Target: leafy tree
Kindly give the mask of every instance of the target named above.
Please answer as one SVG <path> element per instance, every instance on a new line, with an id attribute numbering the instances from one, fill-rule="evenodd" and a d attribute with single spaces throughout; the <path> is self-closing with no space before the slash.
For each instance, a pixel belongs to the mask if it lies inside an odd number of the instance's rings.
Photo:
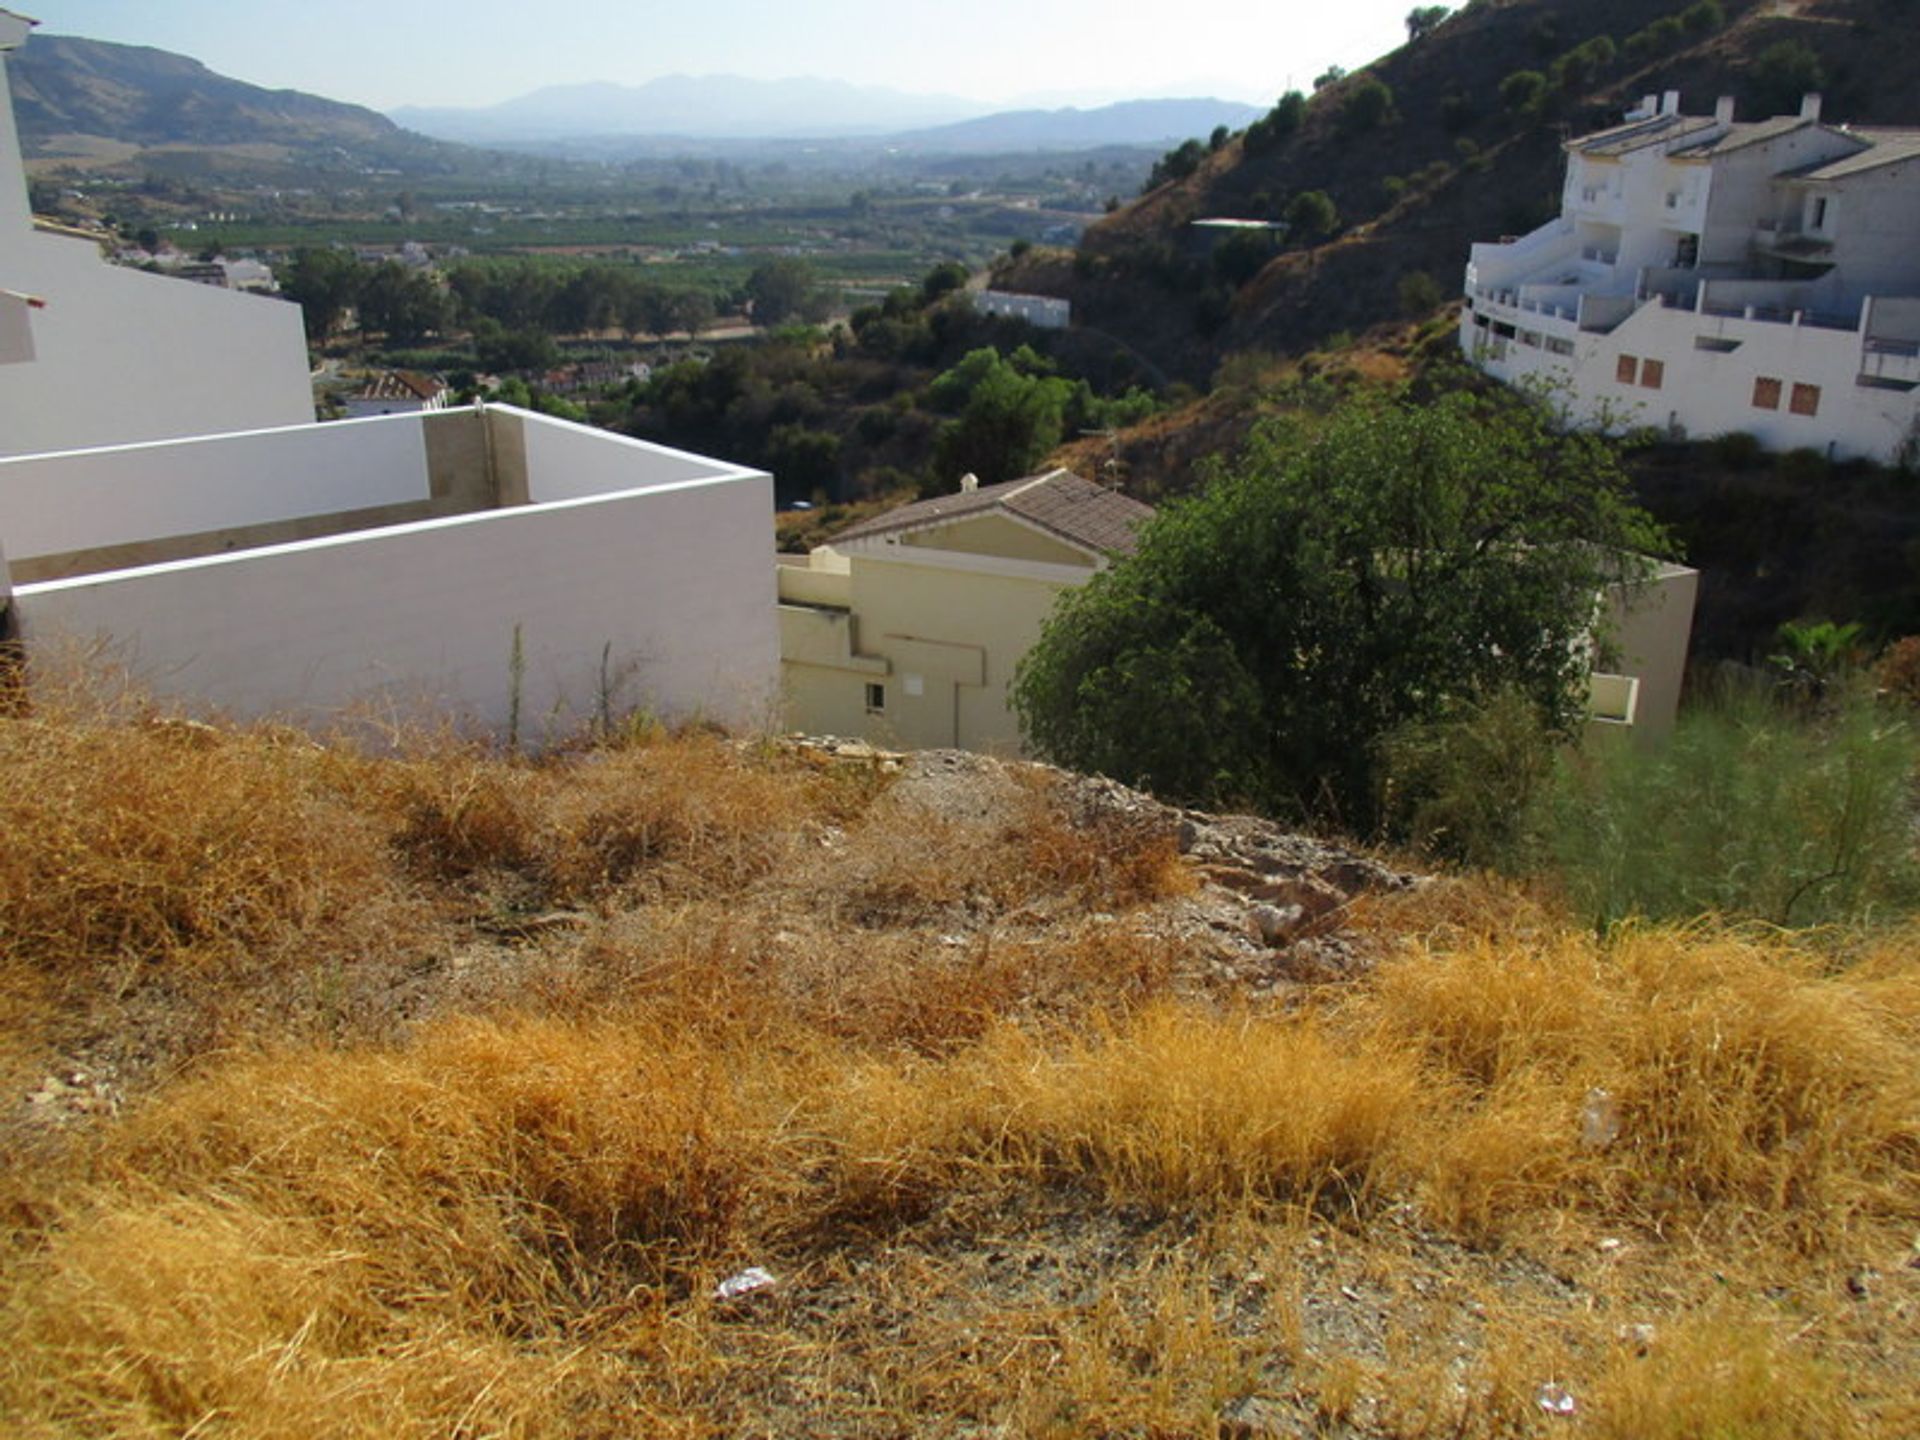
<path id="1" fill-rule="evenodd" d="M 923 278 L 921 286 L 921 297 L 923 301 L 930 302 L 950 293 L 964 288 L 970 278 L 970 272 L 967 266 L 957 261 L 947 261 L 933 267 Z"/>
<path id="2" fill-rule="evenodd" d="M 746 283 L 746 292 L 753 305 L 753 317 L 756 324 L 769 327 L 776 326 L 791 318 L 803 317 L 812 305 L 817 289 L 816 276 L 811 266 L 796 258 L 784 257 L 759 265 L 750 275 Z"/>
<path id="3" fill-rule="evenodd" d="M 1298 130 L 1306 114 L 1307 104 L 1305 96 L 1297 91 L 1289 91 L 1283 95 L 1268 114 L 1249 125 L 1243 144 L 1249 153 L 1260 154 L 1275 148 Z"/>
<path id="4" fill-rule="evenodd" d="M 1416 6 L 1407 16 L 1405 21 L 1409 43 L 1416 43 L 1431 34 L 1451 13 L 1448 7 L 1443 5 Z"/>
<path id="5" fill-rule="evenodd" d="M 1051 759 L 1201 802 L 1251 802 L 1273 811 L 1323 814 L 1366 829 L 1376 817 L 1376 743 L 1392 731 L 1510 687 L 1525 695 L 1551 727 L 1571 727 L 1579 717 L 1584 637 L 1599 586 L 1632 567 L 1625 552 L 1660 548 L 1662 534 L 1628 499 L 1628 483 L 1607 442 L 1591 435 L 1554 433 L 1542 411 L 1511 397 L 1454 395 L 1421 407 L 1397 397 L 1358 396 L 1318 419 L 1267 421 L 1235 464 L 1218 471 L 1201 494 L 1169 504 L 1143 534 L 1138 552 L 1064 598 L 1017 674 L 1013 697 L 1031 743 Z"/>
<path id="6" fill-rule="evenodd" d="M 1230 127 L 1224 124 L 1216 126 L 1210 134 L 1208 141 L 1208 148 L 1210 152 L 1217 152 L 1224 148 L 1232 136 Z"/>
<path id="7" fill-rule="evenodd" d="M 1189 139 L 1164 155 L 1155 164 L 1141 192 L 1145 193 L 1167 182 L 1185 178 L 1196 171 L 1209 152 L 1198 139 Z"/>
<path id="8" fill-rule="evenodd" d="M 282 293 L 301 306 L 307 335 L 311 342 L 324 343 L 338 327 L 348 310 L 357 302 L 365 271 L 350 253 L 329 248 L 304 247 L 297 250 L 280 277 Z"/>
<path id="9" fill-rule="evenodd" d="M 1310 243 L 1333 232 L 1339 223 L 1338 214 L 1333 201 L 1324 191 L 1314 190 L 1300 193 L 1288 204 L 1284 218 L 1289 227 L 1289 238 L 1304 243 Z"/>
<path id="10" fill-rule="evenodd" d="M 1355 83 L 1346 94 L 1339 113 L 1339 127 L 1348 134 L 1358 134 L 1373 130 L 1391 119 L 1394 113 L 1394 94 L 1386 83 L 1373 76 L 1365 76 Z"/>
<path id="11" fill-rule="evenodd" d="M 1500 83 L 1498 91 L 1503 107 L 1512 114 L 1534 115 L 1541 109 L 1549 89 L 1547 77 L 1537 70 L 1522 70 L 1509 73 Z"/>
<path id="12" fill-rule="evenodd" d="M 1331 65 L 1312 80 L 1312 89 L 1316 93 L 1330 86 L 1338 83 L 1346 77 L 1347 71 L 1339 65 Z"/>
<path id="13" fill-rule="evenodd" d="M 1695 35 L 1704 35 L 1720 28 L 1725 22 L 1725 12 L 1719 0 L 1698 0 L 1681 14 L 1678 19 L 1688 32 Z"/>
<path id="14" fill-rule="evenodd" d="M 1788 40 L 1771 45 L 1756 58 L 1752 72 L 1752 93 L 1758 112 L 1762 114 L 1784 114 L 1796 110 L 1802 95 L 1821 89 L 1826 79 L 1825 69 L 1818 53 L 1802 42 Z"/>
<path id="15" fill-rule="evenodd" d="M 1618 48 L 1610 36 L 1599 34 L 1557 58 L 1550 68 L 1552 82 L 1558 88 L 1569 93 L 1578 93 L 1593 84 L 1598 76 L 1613 65 L 1618 55 Z"/>
<path id="16" fill-rule="evenodd" d="M 966 473 L 974 473 L 986 484 L 1017 477 L 1032 472 L 1062 438 L 1065 413 L 1074 391 L 1073 383 L 1022 364 L 1023 352 L 1037 362 L 1040 358 L 1024 347 L 1006 359 L 991 350 L 971 352 L 955 370 L 964 371 L 965 399 L 956 418 L 942 427 L 935 441 L 934 478 L 944 489 Z M 940 380 L 932 388 L 950 397 L 954 388 L 941 389 Z"/>
<path id="17" fill-rule="evenodd" d="M 440 330 L 447 323 L 448 305 L 434 280 L 393 261 L 386 261 L 365 274 L 360 287 L 359 308 L 361 330 L 382 333 L 391 345 L 411 345 Z"/>

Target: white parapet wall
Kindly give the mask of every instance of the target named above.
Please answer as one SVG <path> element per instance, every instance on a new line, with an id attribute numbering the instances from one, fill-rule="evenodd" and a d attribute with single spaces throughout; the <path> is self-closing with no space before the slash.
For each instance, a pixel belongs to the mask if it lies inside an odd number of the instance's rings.
<path id="1" fill-rule="evenodd" d="M 290 427 L 0 459 L 0 521 L 8 550 L 15 560 L 64 553 L 424 500 L 429 497 L 429 475 L 421 426 L 373 421 Z"/>
<path id="2" fill-rule="evenodd" d="M 99 649 L 157 696 L 242 718 L 273 716 L 312 726 L 360 716 L 407 722 L 451 722 L 504 738 L 517 717 L 519 738 L 533 745 L 577 732 L 608 712 L 648 711 L 749 726 L 771 719 L 779 667 L 772 548 L 770 476 L 498 406 L 138 447 L 151 475 L 198 502 L 247 473 L 255 488 L 239 492 L 232 515 L 272 519 L 297 502 L 311 510 L 393 503 L 432 489 L 492 497 L 460 513 L 99 572 L 17 583 L 26 555 L 13 538 L 5 470 L 0 468 L 0 533 L 15 563 L 14 611 L 30 656 Z M 124 449 L 35 458 L 11 468 L 93 485 L 138 485 L 140 470 Z M 38 544 L 113 543 L 155 527 L 50 527 Z M 223 514 L 210 504 L 181 525 L 203 531 Z M 486 484 L 448 470 L 484 465 Z"/>

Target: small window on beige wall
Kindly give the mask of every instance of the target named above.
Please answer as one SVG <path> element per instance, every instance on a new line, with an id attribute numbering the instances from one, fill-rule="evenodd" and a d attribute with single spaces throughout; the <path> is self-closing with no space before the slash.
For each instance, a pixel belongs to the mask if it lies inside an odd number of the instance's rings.
<path id="1" fill-rule="evenodd" d="M 1792 414 L 1807 416 L 1815 416 L 1818 412 L 1821 392 L 1819 386 L 1805 383 L 1795 383 L 1792 388 L 1789 407 Z"/>
<path id="2" fill-rule="evenodd" d="M 1762 376 L 1755 378 L 1751 404 L 1756 408 L 1776 410 L 1780 407 L 1783 382 L 1777 378 Z"/>
<path id="3" fill-rule="evenodd" d="M 1637 376 L 1637 362 L 1636 357 L 1624 354 L 1618 357 L 1616 368 L 1616 379 L 1619 384 L 1631 385 L 1635 383 Z"/>
<path id="4" fill-rule="evenodd" d="M 885 710 L 885 686 L 881 683 L 866 683 L 864 687 L 865 693 L 865 707 L 868 714 L 883 714 Z"/>
<path id="5" fill-rule="evenodd" d="M 1664 363 L 1658 360 L 1648 359 L 1642 365 L 1640 375 L 1640 383 L 1642 387 L 1657 390 L 1662 388 L 1664 376 Z"/>

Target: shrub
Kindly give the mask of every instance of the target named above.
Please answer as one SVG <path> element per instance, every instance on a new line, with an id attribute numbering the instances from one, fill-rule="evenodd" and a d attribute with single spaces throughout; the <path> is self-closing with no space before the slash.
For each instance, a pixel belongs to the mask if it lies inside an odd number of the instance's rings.
<path id="1" fill-rule="evenodd" d="M 1527 829 L 1534 804 L 1553 767 L 1553 743 L 1536 707 L 1515 689 L 1502 689 L 1491 696 L 1458 706 L 1440 719 L 1403 725 L 1381 741 L 1382 815 L 1389 833 L 1422 851 L 1479 867 L 1511 869 L 1521 864 L 1527 852 Z"/>
<path id="2" fill-rule="evenodd" d="M 1725 22 L 1725 13 L 1719 0 L 1698 0 L 1681 13 L 1678 19 L 1688 32 L 1695 35 L 1702 35 L 1720 28 Z"/>
<path id="3" fill-rule="evenodd" d="M 1424 271 L 1411 271 L 1402 275 L 1397 284 L 1397 297 L 1402 313 L 1411 318 L 1422 318 L 1438 307 L 1443 301 L 1443 295 L 1439 285 L 1430 274 Z"/>
<path id="4" fill-rule="evenodd" d="M 1540 108 L 1549 89 L 1546 75 L 1534 70 L 1522 70 L 1510 73 L 1500 83 L 1498 91 L 1503 107 L 1510 113 L 1525 115 L 1536 114 Z"/>
<path id="5" fill-rule="evenodd" d="M 1874 674 L 1879 690 L 1886 698 L 1911 709 L 1920 710 L 1920 636 L 1907 636 L 1893 643 L 1882 654 L 1876 664 Z"/>
<path id="6" fill-rule="evenodd" d="M 1574 903 L 1601 927 L 1630 917 L 1687 918 L 1710 912 L 1792 926 L 1856 919 L 1919 894 L 1910 828 L 1910 787 L 1920 750 L 1912 726 L 1857 700 L 1824 717 L 1797 715 L 1758 693 L 1732 692 L 1686 712 L 1664 747 L 1651 752 L 1623 744 L 1600 744 L 1563 761 L 1544 814 L 1548 854 Z"/>
<path id="7" fill-rule="evenodd" d="M 1364 76 L 1348 89 L 1339 113 L 1339 126 L 1346 134 L 1359 134 L 1374 130 L 1394 117 L 1394 96 L 1390 87 L 1376 77 Z"/>

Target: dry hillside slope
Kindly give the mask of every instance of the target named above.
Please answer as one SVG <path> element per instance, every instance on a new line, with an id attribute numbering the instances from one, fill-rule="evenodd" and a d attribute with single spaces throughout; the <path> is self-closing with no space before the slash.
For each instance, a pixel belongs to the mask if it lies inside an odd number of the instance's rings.
<path id="1" fill-rule="evenodd" d="M 1427 881 L 1255 821 L 1176 813 L 1107 783 L 946 753 L 912 757 L 639 730 L 534 763 L 423 741 L 381 759 L 270 728 L 232 732 L 131 708 L 0 718 L 0 1077 L 5 1079 L 0 1405 L 15 1436 L 1419 1436 L 1766 1437 L 1912 1434 L 1920 1424 L 1920 985 L 1911 930 L 1875 938 L 1629 929 L 1601 943 L 1542 904 L 1473 881 Z"/>

